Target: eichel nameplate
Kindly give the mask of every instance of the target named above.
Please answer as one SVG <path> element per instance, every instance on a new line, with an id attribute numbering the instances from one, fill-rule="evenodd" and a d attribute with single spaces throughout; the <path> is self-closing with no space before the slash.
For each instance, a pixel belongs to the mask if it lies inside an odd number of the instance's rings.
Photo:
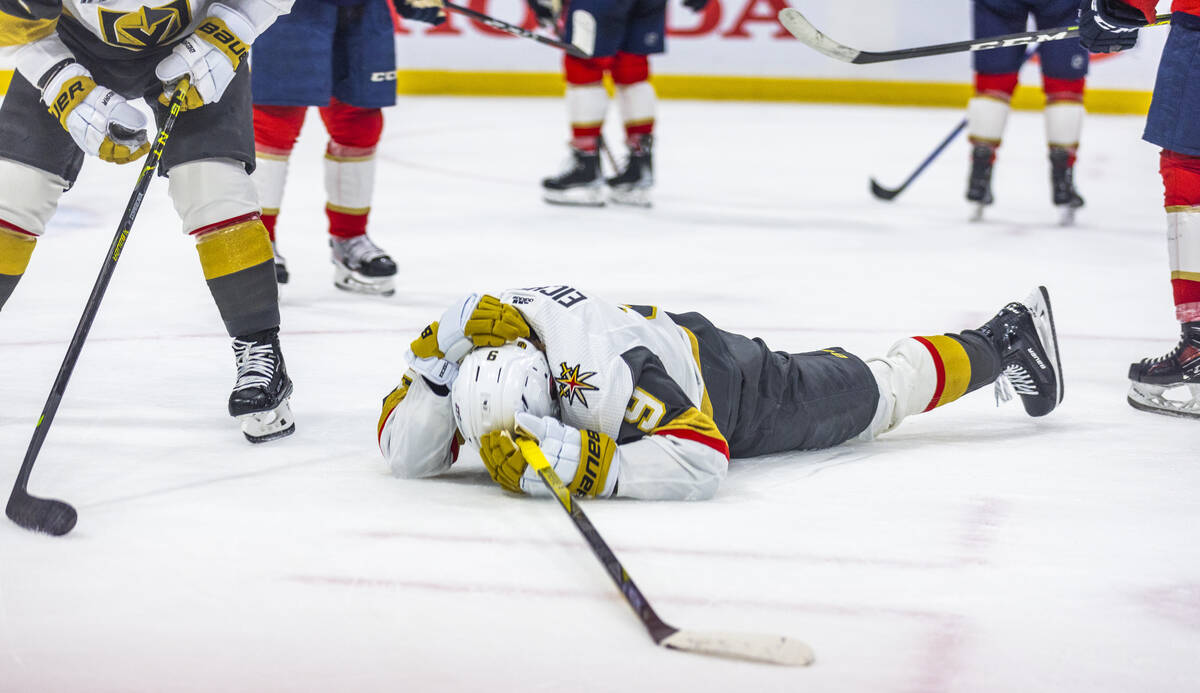
<path id="1" fill-rule="evenodd" d="M 131 13 L 98 8 L 99 16 L 104 41 L 111 45 L 137 50 L 149 48 L 169 43 L 176 38 L 191 24 L 192 18 L 188 0 L 174 0 L 168 4 L 157 7 L 143 7 Z"/>

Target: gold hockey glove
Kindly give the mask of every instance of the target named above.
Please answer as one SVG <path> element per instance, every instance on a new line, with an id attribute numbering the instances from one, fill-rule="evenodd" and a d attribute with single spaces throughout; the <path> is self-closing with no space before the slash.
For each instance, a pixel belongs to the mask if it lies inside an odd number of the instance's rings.
<path id="1" fill-rule="evenodd" d="M 465 324 L 463 330 L 464 334 L 471 339 L 475 347 L 491 347 L 502 346 L 519 338 L 529 338 L 530 329 L 524 318 L 514 306 L 500 302 L 498 298 L 485 294 L 480 299 Z"/>

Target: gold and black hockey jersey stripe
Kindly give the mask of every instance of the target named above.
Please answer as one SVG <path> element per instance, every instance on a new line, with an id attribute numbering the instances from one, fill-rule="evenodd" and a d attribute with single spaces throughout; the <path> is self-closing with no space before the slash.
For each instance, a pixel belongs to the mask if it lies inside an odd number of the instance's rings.
<path id="1" fill-rule="evenodd" d="M 0 0 L 0 47 L 22 46 L 41 39 L 55 32 L 62 8 L 60 0 Z"/>

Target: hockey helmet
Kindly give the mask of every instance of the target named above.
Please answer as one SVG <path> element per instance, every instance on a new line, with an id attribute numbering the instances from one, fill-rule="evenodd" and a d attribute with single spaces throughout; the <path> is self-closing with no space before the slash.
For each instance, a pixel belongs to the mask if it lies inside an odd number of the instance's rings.
<path id="1" fill-rule="evenodd" d="M 451 389 L 452 408 L 457 427 L 465 440 L 478 450 L 483 435 L 496 430 L 514 430 L 516 412 L 525 412 L 538 416 L 555 416 L 558 412 L 558 403 L 552 392 L 553 380 L 545 354 L 528 341 L 519 339 L 512 343 L 498 347 L 484 347 L 473 350 L 464 359 Z"/>

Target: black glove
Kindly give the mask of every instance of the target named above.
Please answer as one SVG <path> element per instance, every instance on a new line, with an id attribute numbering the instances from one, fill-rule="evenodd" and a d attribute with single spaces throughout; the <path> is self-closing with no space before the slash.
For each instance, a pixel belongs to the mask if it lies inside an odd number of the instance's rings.
<path id="1" fill-rule="evenodd" d="M 1080 42 L 1088 50 L 1094 53 L 1110 53 L 1133 48 L 1138 39 L 1138 28 L 1148 24 L 1143 13 L 1138 9 L 1118 0 L 1082 0 L 1080 10 Z"/>
<path id="2" fill-rule="evenodd" d="M 557 21 L 556 10 L 562 6 L 552 0 L 526 0 L 527 4 L 537 19 L 539 24 L 544 27 L 551 28 L 555 26 Z"/>
<path id="3" fill-rule="evenodd" d="M 404 18 L 437 26 L 445 22 L 445 11 L 441 0 L 393 0 L 393 4 L 399 15 Z"/>
<path id="4" fill-rule="evenodd" d="M 683 0 L 683 4 L 694 12 L 702 12 L 708 4 L 710 0 Z"/>

